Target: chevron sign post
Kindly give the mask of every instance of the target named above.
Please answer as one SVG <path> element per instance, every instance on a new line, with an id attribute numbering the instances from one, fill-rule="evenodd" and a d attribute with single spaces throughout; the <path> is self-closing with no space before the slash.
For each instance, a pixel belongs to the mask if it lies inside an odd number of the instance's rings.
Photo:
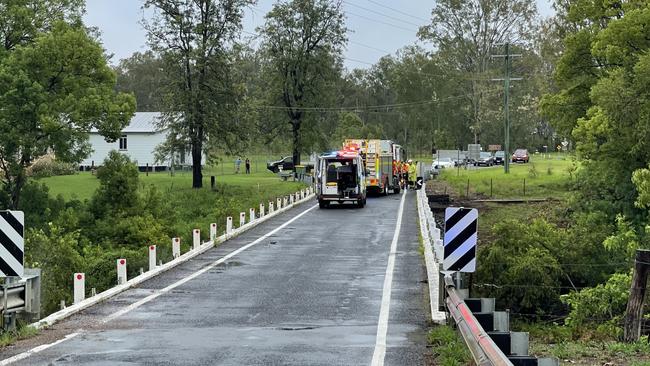
<path id="1" fill-rule="evenodd" d="M 470 272 L 475 272 L 476 264 L 476 252 L 478 221 L 478 212 L 476 209 L 448 207 L 445 211 L 444 255 L 443 264 L 444 271 Z"/>
<path id="2" fill-rule="evenodd" d="M 24 213 L 21 211 L 0 211 L 0 277 L 22 277 L 24 274 Z"/>

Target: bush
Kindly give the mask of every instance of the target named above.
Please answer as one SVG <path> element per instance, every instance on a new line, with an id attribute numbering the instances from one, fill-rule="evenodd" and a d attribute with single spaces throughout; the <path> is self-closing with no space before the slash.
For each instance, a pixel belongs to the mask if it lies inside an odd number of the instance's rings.
<path id="1" fill-rule="evenodd" d="M 45 155 L 37 160 L 30 166 L 27 168 L 26 172 L 27 176 L 37 178 L 65 175 L 72 175 L 77 173 L 77 165 L 72 163 L 65 163 L 56 160 L 53 155 Z"/>
<path id="2" fill-rule="evenodd" d="M 562 301 L 568 305 L 571 309 L 569 315 L 566 320 L 566 324 L 573 328 L 577 333 L 581 333 L 587 329 L 592 329 L 596 328 L 596 336 L 601 336 L 609 337 L 621 334 L 620 322 L 624 315 L 626 308 L 631 282 L 631 274 L 618 273 L 611 276 L 605 284 L 598 285 L 592 288 L 587 288 L 562 296 Z"/>
<path id="3" fill-rule="evenodd" d="M 464 342 L 456 331 L 452 328 L 448 326 L 437 326 L 429 331 L 427 338 L 432 347 L 432 351 L 435 358 L 436 364 L 448 366 L 459 366 L 469 364 L 471 357 L 467 348 Z"/>
<path id="4" fill-rule="evenodd" d="M 48 230 L 28 230 L 26 237 L 26 264 L 31 267 L 42 269 L 42 278 L 41 287 L 42 295 L 41 299 L 42 305 L 41 309 L 44 315 L 57 311 L 61 300 L 65 300 L 68 305 L 72 302 L 73 284 L 73 273 L 84 271 L 84 259 L 77 250 L 79 246 L 79 232 L 65 233 L 54 224 L 49 224 Z"/>
<path id="5" fill-rule="evenodd" d="M 96 217 L 103 217 L 109 213 L 113 215 L 120 211 L 131 211 L 139 206 L 138 185 L 139 175 L 137 166 L 125 155 L 113 150 L 104 161 L 102 166 L 97 170 L 97 176 L 100 181 L 100 186 L 95 193 L 92 199 L 91 206 Z"/>

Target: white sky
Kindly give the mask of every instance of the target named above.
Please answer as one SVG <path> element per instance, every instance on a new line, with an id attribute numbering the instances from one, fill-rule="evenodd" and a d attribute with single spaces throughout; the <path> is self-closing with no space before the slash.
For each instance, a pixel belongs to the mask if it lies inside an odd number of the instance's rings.
<path id="1" fill-rule="evenodd" d="M 367 68 L 384 55 L 395 52 L 404 46 L 418 42 L 416 33 L 419 26 L 427 24 L 435 1 L 431 0 L 344 0 L 344 7 L 347 17 L 346 24 L 350 30 L 348 47 L 345 53 L 345 63 L 348 68 Z M 143 16 L 140 0 L 87 0 L 87 13 L 84 18 L 87 25 L 98 27 L 102 35 L 102 39 L 107 52 L 114 55 L 111 62 L 116 63 L 121 59 L 128 57 L 134 52 L 147 50 L 144 30 L 139 23 Z M 247 32 L 254 32 L 256 27 L 262 24 L 264 15 L 272 6 L 274 0 L 259 0 L 256 6 L 247 10 L 243 28 Z M 552 15 L 551 0 L 536 0 L 540 14 L 547 16 Z"/>

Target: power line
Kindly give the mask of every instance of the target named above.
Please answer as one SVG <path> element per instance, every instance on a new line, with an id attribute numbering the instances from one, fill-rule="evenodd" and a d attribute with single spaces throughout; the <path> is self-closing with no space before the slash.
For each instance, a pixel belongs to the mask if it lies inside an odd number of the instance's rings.
<path id="1" fill-rule="evenodd" d="M 370 0 L 368 0 L 369 2 L 381 7 L 385 8 L 400 14 L 419 20 L 426 22 L 430 22 L 430 20 L 428 19 L 423 18 L 410 14 L 404 12 L 400 10 L 380 3 L 376 1 Z"/>
<path id="2" fill-rule="evenodd" d="M 397 29 L 399 29 L 415 33 L 417 33 L 417 30 L 415 30 L 404 27 L 390 23 L 375 19 L 358 14 L 348 11 L 346 11 L 346 14 L 348 14 L 356 16 L 363 19 L 385 25 L 393 27 Z"/>
<path id="3" fill-rule="evenodd" d="M 395 17 L 364 7 L 347 1 L 342 2 L 348 5 L 353 6 L 362 10 L 370 12 L 390 19 L 398 21 L 403 23 L 420 27 L 421 25 Z"/>
<path id="4" fill-rule="evenodd" d="M 372 46 L 361 43 L 351 40 L 349 40 L 349 43 L 355 44 L 366 48 L 371 49 L 388 54 L 392 54 L 392 52 Z"/>

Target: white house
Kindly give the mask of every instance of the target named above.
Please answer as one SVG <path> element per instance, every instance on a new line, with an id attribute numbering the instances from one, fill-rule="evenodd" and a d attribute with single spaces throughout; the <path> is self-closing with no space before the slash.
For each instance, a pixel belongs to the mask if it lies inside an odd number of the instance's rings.
<path id="1" fill-rule="evenodd" d="M 93 150 L 89 156 L 81 162 L 81 169 L 87 169 L 92 167 L 101 165 L 111 150 L 116 150 L 127 155 L 141 168 L 148 166 L 156 170 L 166 169 L 170 165 L 170 161 L 164 162 L 156 162 L 154 151 L 155 147 L 164 142 L 168 131 L 159 129 L 156 125 L 162 113 L 156 112 L 136 112 L 129 124 L 122 131 L 122 135 L 117 141 L 110 143 L 105 141 L 104 137 L 99 134 L 97 130 L 92 130 L 89 137 L 89 142 Z M 189 153 L 187 154 L 182 154 L 176 159 L 176 164 L 185 165 L 191 165 L 191 158 Z M 203 158 L 201 163 L 205 163 L 205 158 Z"/>

